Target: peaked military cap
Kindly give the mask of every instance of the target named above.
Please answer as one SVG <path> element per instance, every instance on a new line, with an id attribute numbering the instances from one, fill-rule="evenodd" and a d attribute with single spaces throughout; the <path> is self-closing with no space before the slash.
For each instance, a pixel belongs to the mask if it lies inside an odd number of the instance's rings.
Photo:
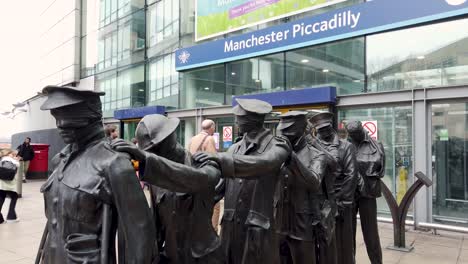
<path id="1" fill-rule="evenodd" d="M 283 114 L 279 116 L 280 120 L 277 129 L 282 130 L 292 126 L 294 123 L 299 122 L 306 122 L 306 117 L 308 113 L 309 112 L 301 111 L 290 111 L 288 112 Z"/>
<path id="2" fill-rule="evenodd" d="M 181 121 L 177 118 L 167 118 L 166 116 L 158 114 L 153 114 L 151 115 L 146 115 L 139 123 L 136 129 L 136 137 L 138 144 L 141 149 L 146 150 L 150 149 L 165 139 L 175 131 Z"/>
<path id="3" fill-rule="evenodd" d="M 272 106 L 268 103 L 260 100 L 254 99 L 243 99 L 239 98 L 235 100 L 239 103 L 233 109 L 233 113 L 240 116 L 245 115 L 251 113 L 259 115 L 265 115 L 271 112 L 272 110 Z"/>
<path id="4" fill-rule="evenodd" d="M 316 114 L 309 119 L 312 125 L 315 129 L 319 129 L 327 126 L 331 126 L 333 122 L 333 114 L 329 112 L 324 112 Z"/>
<path id="5" fill-rule="evenodd" d="M 47 100 L 41 105 L 40 110 L 49 110 L 63 107 L 80 103 L 85 102 L 89 100 L 99 100 L 99 96 L 106 94 L 103 92 L 98 92 L 90 90 L 81 90 L 74 87 L 60 86 L 47 86 L 42 90 L 42 94 L 47 95 Z"/>

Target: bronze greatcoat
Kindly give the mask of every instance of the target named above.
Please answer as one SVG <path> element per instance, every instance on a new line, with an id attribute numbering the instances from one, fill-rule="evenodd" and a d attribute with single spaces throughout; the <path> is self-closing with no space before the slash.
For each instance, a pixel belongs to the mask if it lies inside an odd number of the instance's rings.
<path id="1" fill-rule="evenodd" d="M 47 219 L 48 236 L 44 248 L 44 263 L 49 264 L 63 263 L 68 264 L 83 263 L 94 264 L 101 263 L 100 258 L 101 250 L 108 250 L 109 256 L 109 263 L 116 263 L 115 240 L 117 228 L 123 236 L 126 243 L 125 261 L 119 251 L 119 263 L 148 264 L 152 262 L 155 237 L 155 232 L 152 215 L 147 202 L 136 177 L 135 172 L 128 156 L 113 150 L 104 138 L 102 129 L 99 134 L 83 146 L 68 145 L 65 149 L 54 158 L 55 168 L 53 173 L 41 188 L 45 202 L 45 211 Z M 104 220 L 110 224 L 110 231 L 107 238 L 110 243 L 108 249 L 101 248 Z M 106 217 L 103 211 L 104 205 L 110 205 L 110 214 Z"/>
<path id="2" fill-rule="evenodd" d="M 159 231 L 159 245 L 168 258 L 169 263 L 181 263 L 185 264 L 198 263 L 208 264 L 215 263 L 224 263 L 224 259 L 220 250 L 220 240 L 211 223 L 211 216 L 213 212 L 213 207 L 217 199 L 215 195 L 215 187 L 219 180 L 220 172 L 216 167 L 208 164 L 200 168 L 195 167 L 190 153 L 178 143 L 169 160 L 147 152 L 142 179 L 153 185 L 154 199 L 157 226 Z"/>
<path id="3" fill-rule="evenodd" d="M 331 142 L 327 142 L 319 139 L 316 137 L 310 136 L 308 139 L 310 143 L 325 154 L 327 158 L 327 171 L 322 184 L 322 194 L 320 197 L 323 204 L 321 211 L 321 223 L 316 227 L 318 254 L 318 263 L 323 264 L 336 264 L 337 260 L 335 231 L 336 223 L 335 218 L 337 215 L 337 208 L 335 198 L 335 192 L 334 187 L 336 175 L 338 159 L 339 155 L 338 150 L 339 143 L 337 138 Z"/>
<path id="4" fill-rule="evenodd" d="M 327 159 L 324 153 L 309 144 L 304 137 L 293 148 L 294 153 L 291 158 L 282 169 L 280 179 L 275 196 L 275 220 L 276 232 L 281 236 L 282 240 L 288 241 L 293 260 L 295 264 L 309 263 L 316 263 L 315 247 L 316 237 L 315 231 L 317 226 L 321 220 L 321 206 L 323 203 L 322 181 L 326 175 L 327 169 Z"/>
<path id="5" fill-rule="evenodd" d="M 261 129 L 254 138 L 250 139 L 246 136 L 229 148 L 228 152 L 218 154 L 221 160 L 223 177 L 226 178 L 225 187 L 225 207 L 222 222 L 222 229 L 221 238 L 228 264 L 247 264 L 264 263 L 275 264 L 279 263 L 279 254 L 273 224 L 273 204 L 275 189 L 277 184 L 281 166 L 289 157 L 291 150 L 290 144 L 285 138 L 273 136 L 269 130 Z"/>
<path id="6" fill-rule="evenodd" d="M 385 154 L 383 145 L 373 139 L 366 133 L 364 139 L 356 145 L 356 159 L 358 170 L 358 193 L 354 208 L 353 219 L 354 245 L 355 245 L 357 219 L 357 214 L 359 211 L 362 231 L 367 251 L 370 260 L 372 264 L 383 264 L 381 247 L 377 221 L 377 204 L 376 199 L 381 196 L 381 179 L 385 174 Z"/>

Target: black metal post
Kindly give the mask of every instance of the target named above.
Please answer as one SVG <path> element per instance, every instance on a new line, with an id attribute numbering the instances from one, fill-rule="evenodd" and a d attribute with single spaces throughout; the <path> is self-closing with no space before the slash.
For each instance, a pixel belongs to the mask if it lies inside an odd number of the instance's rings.
<path id="1" fill-rule="evenodd" d="M 394 235 L 394 245 L 387 248 L 395 250 L 408 252 L 412 250 L 412 247 L 406 247 L 405 238 L 405 222 L 407 215 L 409 206 L 419 190 L 424 186 L 429 187 L 432 185 L 432 181 L 425 175 L 421 172 L 418 172 L 414 174 L 417 179 L 405 194 L 400 204 L 398 204 L 395 198 L 392 193 L 385 184 L 381 181 L 382 191 L 383 195 L 390 209 L 393 221 Z"/>

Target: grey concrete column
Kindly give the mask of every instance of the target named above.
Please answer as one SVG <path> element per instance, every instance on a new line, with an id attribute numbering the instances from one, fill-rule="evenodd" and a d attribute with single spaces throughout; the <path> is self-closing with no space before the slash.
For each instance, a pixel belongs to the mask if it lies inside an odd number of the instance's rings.
<path id="1" fill-rule="evenodd" d="M 430 116 L 427 101 L 423 99 L 421 100 L 417 100 L 413 102 L 413 170 L 412 174 L 413 182 L 415 181 L 414 173 L 420 171 L 430 178 L 432 179 L 431 168 L 429 157 L 431 149 L 431 144 L 430 140 L 431 132 Z M 418 222 L 432 222 L 431 211 L 431 197 L 432 189 L 422 188 L 415 197 L 414 204 L 414 208 L 415 228 Z M 416 94 L 415 97 L 419 97 Z"/>

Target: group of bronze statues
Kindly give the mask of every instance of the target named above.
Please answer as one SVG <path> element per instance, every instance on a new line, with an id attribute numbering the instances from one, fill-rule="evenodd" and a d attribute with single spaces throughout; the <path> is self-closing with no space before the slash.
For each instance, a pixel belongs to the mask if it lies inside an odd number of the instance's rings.
<path id="1" fill-rule="evenodd" d="M 53 160 L 53 173 L 41 189 L 44 195 L 47 224 L 36 263 L 56 264 L 61 263 L 111 264 L 115 263 L 234 264 L 301 264 L 305 263 L 342 264 L 355 263 L 356 215 L 359 211 L 364 238 L 371 263 L 383 263 L 377 225 L 376 198 L 380 196 L 380 179 L 384 176 L 385 159 L 383 146 L 370 138 L 357 120 L 346 124 L 350 141 L 340 139 L 333 128 L 333 114 L 322 112 L 309 118 L 307 112 L 293 111 L 281 115 L 276 137 L 264 127 L 264 119 L 272 110 L 272 106 L 265 102 L 253 99 L 238 99 L 233 111 L 241 137 L 224 153 L 197 153 L 193 156 L 177 142 L 176 131 L 180 120 L 159 115 L 148 115 L 141 120 L 136 130 L 137 145 L 121 140 L 110 142 L 106 140 L 103 132 L 100 93 L 92 91 L 82 91 L 69 87 L 47 86 L 42 92 L 48 97 L 40 109 L 50 110 L 55 119 L 60 134 L 67 145 Z M 220 237 L 215 231 L 211 222 L 214 204 L 225 198 Z M 152 185 L 151 209 L 139 184 L 140 179 Z M 130 158 L 140 162 L 139 180 L 135 175 Z"/>

